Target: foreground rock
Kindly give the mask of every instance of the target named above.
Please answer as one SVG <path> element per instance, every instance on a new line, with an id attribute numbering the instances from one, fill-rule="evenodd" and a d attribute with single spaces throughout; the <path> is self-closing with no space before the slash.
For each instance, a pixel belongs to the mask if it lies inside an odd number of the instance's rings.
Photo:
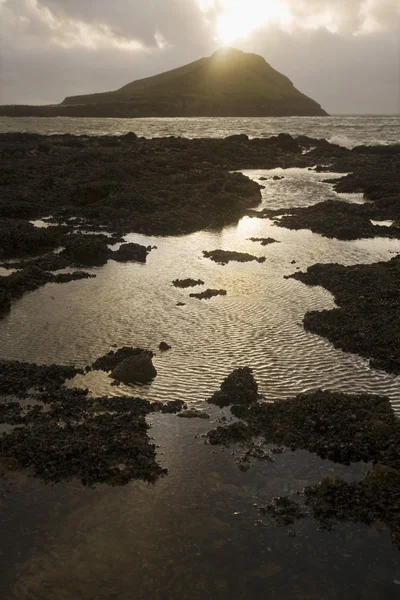
<path id="1" fill-rule="evenodd" d="M 278 400 L 271 404 L 234 404 L 230 410 L 239 421 L 225 426 L 220 426 L 208 433 L 209 443 L 229 445 L 238 443 L 252 449 L 253 440 L 262 438 L 264 443 L 282 445 L 294 450 L 303 449 L 315 453 L 322 458 L 348 465 L 352 462 L 361 461 L 373 463 L 374 467 L 361 481 L 350 483 L 337 479 L 327 478 L 320 484 L 305 489 L 306 508 L 290 498 L 277 499 L 268 503 L 260 513 L 272 515 L 280 524 L 290 524 L 310 513 L 326 526 L 337 520 L 350 520 L 361 521 L 368 524 L 383 523 L 390 529 L 394 543 L 400 546 L 400 423 L 396 417 L 387 398 L 369 395 L 353 395 L 319 390 L 284 400 Z M 235 399 L 227 397 L 223 405 L 232 404 Z"/>
<path id="2" fill-rule="evenodd" d="M 223 407 L 235 404 L 242 404 L 247 405 L 258 401 L 258 386 L 255 380 L 251 369 L 247 367 L 235 369 L 223 382 L 219 391 L 215 392 L 208 402 Z"/>
<path id="3" fill-rule="evenodd" d="M 134 479 L 153 481 L 167 472 L 157 463 L 155 446 L 151 443 L 148 434 L 149 426 L 144 418 L 152 412 L 177 413 L 184 407 L 184 402 L 150 403 L 139 398 L 89 398 L 87 390 L 67 389 L 62 383 L 80 372 L 73 367 L 51 366 L 41 366 L 25 363 L 0 361 L 0 422 L 15 427 L 0 436 L 0 463 L 8 468 L 21 469 L 48 482 L 55 482 L 77 478 L 85 485 L 104 483 L 111 485 L 123 485 Z"/>
<path id="4" fill-rule="evenodd" d="M 336 348 L 355 353 L 370 359 L 371 366 L 396 374 L 400 374 L 400 295 L 400 255 L 387 262 L 377 263 L 369 265 L 358 265 L 346 267 L 338 264 L 318 264 L 311 267 L 304 273 L 295 273 L 291 277 L 309 285 L 322 285 L 332 293 L 339 308 L 327 311 L 315 311 L 305 314 L 304 325 L 306 330 L 328 338 Z"/>
<path id="5" fill-rule="evenodd" d="M 256 261 L 260 263 L 265 262 L 266 258 L 264 257 L 258 257 L 251 255 L 247 253 L 242 253 L 233 251 L 217 250 L 212 251 L 203 251 L 204 257 L 209 259 L 221 265 L 225 265 L 232 261 L 239 262 L 247 262 Z"/>
<path id="6" fill-rule="evenodd" d="M 112 370 L 111 377 L 126 384 L 139 383 L 149 383 L 157 376 L 157 372 L 152 362 L 152 353 L 145 351 L 135 356 L 131 356 L 125 359 Z"/>
<path id="7" fill-rule="evenodd" d="M 200 300 L 205 299 L 210 299 L 213 297 L 219 296 L 223 296 L 227 295 L 227 291 L 222 289 L 218 290 L 214 289 L 208 289 L 200 293 L 192 293 L 188 295 L 191 297 L 196 298 Z"/>

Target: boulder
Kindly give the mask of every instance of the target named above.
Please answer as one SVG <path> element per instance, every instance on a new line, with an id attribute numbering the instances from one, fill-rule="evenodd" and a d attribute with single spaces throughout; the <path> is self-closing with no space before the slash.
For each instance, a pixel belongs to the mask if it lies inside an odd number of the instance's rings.
<path id="1" fill-rule="evenodd" d="M 163 351 L 167 351 L 171 349 L 171 346 L 165 342 L 161 342 L 159 345 L 159 350 Z"/>
<path id="2" fill-rule="evenodd" d="M 147 352 L 144 352 L 136 356 L 129 357 L 122 361 L 111 373 L 111 377 L 126 384 L 135 383 L 148 383 L 157 376 L 157 372 L 152 362 L 151 354 Z"/>

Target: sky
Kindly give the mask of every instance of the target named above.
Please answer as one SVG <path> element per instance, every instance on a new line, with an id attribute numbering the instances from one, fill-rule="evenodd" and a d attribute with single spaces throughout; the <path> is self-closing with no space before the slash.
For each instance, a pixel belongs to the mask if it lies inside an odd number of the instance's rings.
<path id="1" fill-rule="evenodd" d="M 260 54 L 276 69 L 289 77 L 297 88 L 320 103 L 330 114 L 400 114 L 400 0 L 0 0 L 0 103 L 39 104 L 59 103 L 67 96 L 117 89 L 133 80 L 163 72 L 209 55 L 222 46 L 231 46 L 245 51 Z"/>

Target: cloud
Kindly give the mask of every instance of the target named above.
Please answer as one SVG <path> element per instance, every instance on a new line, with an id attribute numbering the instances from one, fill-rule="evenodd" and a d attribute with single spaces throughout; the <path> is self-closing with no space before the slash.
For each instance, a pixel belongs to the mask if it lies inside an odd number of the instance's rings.
<path id="1" fill-rule="evenodd" d="M 400 5 L 399 0 L 196 0 L 202 11 L 216 22 L 216 30 L 220 22 L 224 20 L 234 19 L 238 22 L 252 20 L 255 29 L 271 24 L 275 27 L 279 24 L 285 31 L 294 31 L 300 29 L 316 29 L 323 28 L 336 33 L 357 34 L 381 31 L 394 31 L 400 29 Z"/>

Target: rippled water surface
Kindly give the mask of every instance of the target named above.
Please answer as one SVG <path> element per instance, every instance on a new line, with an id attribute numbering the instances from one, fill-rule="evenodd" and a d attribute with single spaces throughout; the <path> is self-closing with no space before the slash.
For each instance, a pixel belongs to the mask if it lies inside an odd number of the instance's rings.
<path id="1" fill-rule="evenodd" d="M 395 252 L 400 252 L 400 241 L 381 238 L 350 242 L 328 239 L 305 230 L 295 231 L 275 226 L 269 220 L 245 217 L 235 226 L 219 231 L 201 232 L 186 236 L 159 238 L 134 234 L 127 236 L 127 240 L 158 247 L 149 254 L 146 265 L 109 261 L 105 267 L 93 270 L 97 278 L 63 285 L 50 284 L 24 297 L 16 304 L 8 317 L 0 321 L 0 356 L 37 362 L 75 363 L 83 367 L 110 350 L 114 344 L 139 346 L 156 350 L 160 341 L 166 340 L 173 348 L 169 353 L 159 353 L 154 361 L 159 374 L 151 386 L 112 387 L 108 375 L 94 372 L 74 380 L 97 394 L 135 393 L 150 399 L 180 399 L 200 404 L 233 368 L 248 365 L 253 368 L 262 393 L 270 400 L 321 387 L 349 391 L 385 393 L 391 397 L 396 408 L 400 408 L 400 379 L 370 368 L 367 360 L 334 349 L 327 340 L 304 331 L 301 320 L 308 310 L 328 309 L 335 307 L 332 295 L 321 287 L 311 287 L 284 277 L 318 262 L 338 262 L 345 265 L 389 260 Z M 319 200 L 337 197 L 331 186 L 322 182 L 328 175 L 297 169 L 247 172 L 255 180 L 277 174 L 285 178 L 279 181 L 265 181 L 264 199 L 257 209 L 310 205 Z M 265 263 L 234 263 L 222 267 L 203 257 L 202 252 L 219 248 L 246 252 L 267 258 Z M 205 285 L 195 290 L 182 290 L 171 286 L 174 279 L 188 277 L 204 280 Z M 226 289 L 227 296 L 202 301 L 188 296 L 192 292 L 207 289 Z M 250 237 L 272 237 L 278 242 L 267 246 L 250 241 Z M 348 195 L 347 200 L 360 201 L 360 197 Z"/>
<path id="2" fill-rule="evenodd" d="M 135 119 L 93 118 L 71 118 L 67 117 L 49 118 L 21 118 L 0 117 L 0 132 L 22 131 L 45 134 L 64 133 L 79 135 L 118 135 L 133 131 L 138 135 L 148 137 L 181 136 L 190 138 L 207 137 L 225 137 L 229 135 L 243 133 L 251 137 L 268 137 L 284 132 L 294 135 L 307 135 L 311 137 L 327 139 L 333 143 L 350 147 L 362 144 L 383 144 L 400 142 L 400 116 L 334 116 L 330 117 L 230 118 L 165 118 L 159 119 L 151 118 Z"/>
<path id="3" fill-rule="evenodd" d="M 244 474 L 235 466 L 232 451 L 203 444 L 202 434 L 217 425 L 221 412 L 206 405 L 212 419 L 189 421 L 172 416 L 153 416 L 151 432 L 159 446 L 158 460 L 170 473 L 153 487 L 137 481 L 123 488 L 84 489 L 77 481 L 50 487 L 17 473 L 1 493 L 2 523 L 0 598 L 7 600 L 148 600 L 210 600 L 309 600 L 394 600 L 399 595 L 400 567 L 398 551 L 392 546 L 387 532 L 357 524 L 341 524 L 332 532 L 321 530 L 308 518 L 288 529 L 260 521 L 257 505 L 278 494 L 293 494 L 329 475 L 353 479 L 368 470 L 370 465 L 338 466 L 305 452 L 279 454 L 273 463 L 260 462 Z M 178 237 L 158 238 L 132 234 L 125 239 L 155 246 L 144 265 L 109 262 L 105 267 L 93 270 L 98 278 L 61 285 L 51 284 L 24 296 L 0 324 L 0 357 L 44 363 L 56 362 L 86 365 L 115 346 L 134 345 L 156 349 L 160 341 L 167 341 L 173 349 L 154 358 L 159 375 L 150 386 L 111 387 L 107 374 L 90 373 L 71 382 L 89 388 L 93 394 L 129 394 L 154 399 L 180 399 L 204 409 L 204 401 L 235 366 L 252 366 L 262 394 L 269 400 L 320 387 L 346 391 L 386 393 L 400 410 L 400 379 L 369 368 L 367 360 L 334 349 L 328 341 L 305 332 L 301 323 L 306 310 L 334 308 L 333 297 L 321 287 L 310 287 L 283 277 L 318 262 L 338 262 L 347 265 L 387 260 L 400 251 L 400 241 L 381 238 L 348 242 L 327 239 L 307 231 L 292 231 L 272 225 L 271 220 L 245 217 L 235 226 Z M 338 195 L 322 180 L 333 176 L 297 169 L 244 172 L 265 185 L 259 209 L 309 205 Z M 266 262 L 220 266 L 203 257 L 202 250 L 220 249 L 243 251 L 266 258 Z M 190 291 L 172 287 L 173 279 L 186 277 L 205 280 L 205 288 L 226 288 L 227 296 L 205 301 L 189 298 Z M 249 241 L 249 237 L 273 237 L 278 242 L 264 247 Z M 347 201 L 362 202 L 360 195 L 346 196 Z M 285 176 L 280 182 L 269 179 L 276 174 Z"/>

